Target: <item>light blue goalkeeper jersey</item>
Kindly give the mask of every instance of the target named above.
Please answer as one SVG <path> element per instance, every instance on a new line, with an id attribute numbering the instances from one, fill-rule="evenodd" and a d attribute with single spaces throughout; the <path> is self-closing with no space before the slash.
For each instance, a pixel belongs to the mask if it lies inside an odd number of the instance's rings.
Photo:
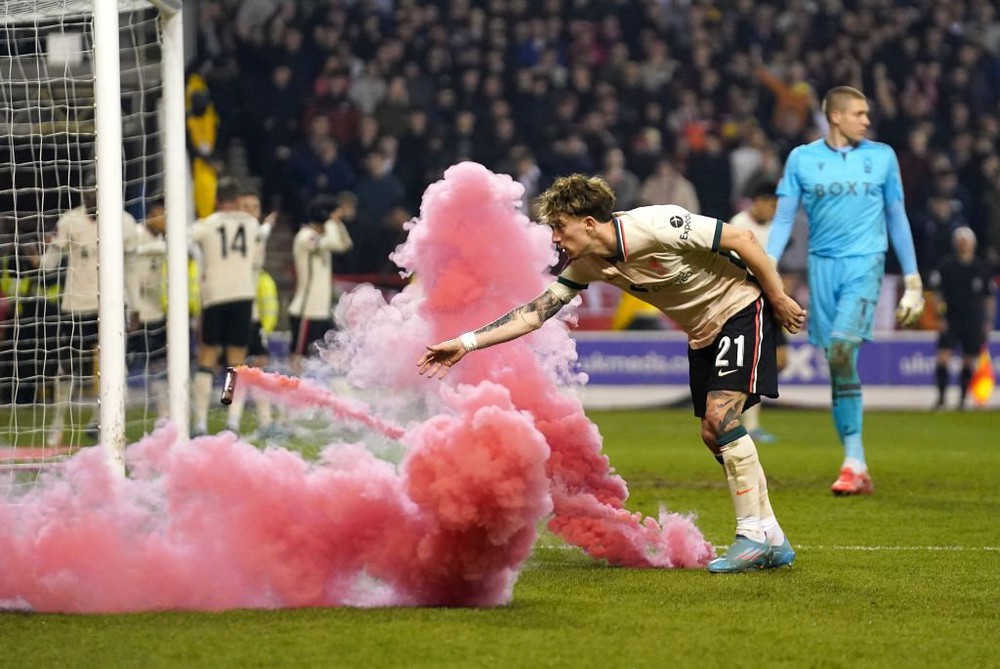
<path id="1" fill-rule="evenodd" d="M 892 149 L 883 143 L 863 140 L 855 147 L 837 151 L 821 139 L 798 147 L 790 153 L 777 192 L 781 199 L 767 246 L 768 254 L 778 259 L 788 242 L 796 211 L 800 203 L 808 216 L 810 254 L 834 258 L 883 253 L 888 249 L 888 227 L 892 227 L 894 246 L 906 271 L 915 271 L 915 259 L 912 255 L 912 239 L 903 206 L 903 191 L 897 159 Z M 900 253 L 896 230 L 908 243 L 909 248 Z"/>

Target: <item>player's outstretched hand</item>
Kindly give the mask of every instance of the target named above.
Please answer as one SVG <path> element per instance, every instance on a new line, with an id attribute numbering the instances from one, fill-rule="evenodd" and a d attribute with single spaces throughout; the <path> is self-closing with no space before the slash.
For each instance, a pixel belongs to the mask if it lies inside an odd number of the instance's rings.
<path id="1" fill-rule="evenodd" d="M 789 332 L 794 334 L 800 331 L 804 325 L 806 317 L 806 310 L 801 307 L 796 301 L 787 295 L 783 295 L 776 300 L 772 304 L 775 315 L 780 324 Z"/>
<path id="2" fill-rule="evenodd" d="M 430 378 L 444 378 L 451 366 L 460 361 L 468 352 L 459 339 L 451 339 L 428 347 L 428 351 L 418 360 L 419 374 L 426 375 Z"/>

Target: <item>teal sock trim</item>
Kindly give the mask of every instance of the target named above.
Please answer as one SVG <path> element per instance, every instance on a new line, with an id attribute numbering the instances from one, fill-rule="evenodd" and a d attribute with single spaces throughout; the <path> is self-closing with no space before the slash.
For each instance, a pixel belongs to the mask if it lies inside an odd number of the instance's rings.
<path id="1" fill-rule="evenodd" d="M 723 447 L 743 437 L 749 435 L 747 431 L 741 424 L 740 426 L 721 435 L 717 439 L 717 444 L 719 447 Z"/>

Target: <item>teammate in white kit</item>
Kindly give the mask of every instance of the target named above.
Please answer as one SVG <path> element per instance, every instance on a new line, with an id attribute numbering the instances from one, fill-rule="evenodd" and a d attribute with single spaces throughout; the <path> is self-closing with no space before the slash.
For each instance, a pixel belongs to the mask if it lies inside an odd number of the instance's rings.
<path id="1" fill-rule="evenodd" d="M 262 257 L 259 220 L 238 208 L 239 187 L 231 178 L 219 180 L 216 197 L 216 212 L 192 225 L 191 241 L 200 248 L 202 280 L 202 312 L 201 335 L 192 390 L 194 434 L 207 434 L 207 417 L 213 380 L 217 371 L 220 351 L 224 346 L 226 364 L 232 366 L 241 365 L 245 360 L 250 339 L 252 308 L 256 292 L 256 276 Z"/>
<path id="2" fill-rule="evenodd" d="M 308 222 L 298 231 L 293 242 L 293 254 L 296 276 L 295 292 L 288 309 L 291 330 L 293 339 L 292 346 L 294 365 L 299 366 L 301 358 L 309 354 L 315 342 L 321 341 L 327 332 L 333 328 L 331 309 L 334 303 L 334 289 L 332 283 L 331 253 L 341 254 L 351 250 L 353 243 L 344 223 L 354 217 L 356 209 L 356 198 L 352 193 L 344 192 L 335 197 L 322 195 L 310 202 L 307 211 Z"/>
<path id="3" fill-rule="evenodd" d="M 126 259 L 126 290 L 129 300 L 129 330 L 127 340 L 127 350 L 134 364 L 143 369 L 148 382 L 148 395 L 154 400 L 158 417 L 168 418 L 168 397 L 166 375 L 166 313 L 164 260 L 166 255 L 165 228 L 166 221 L 164 203 L 158 199 L 148 203 L 145 223 L 137 226 L 135 252 Z"/>
<path id="4" fill-rule="evenodd" d="M 264 269 L 267 243 L 277 218 L 277 212 L 271 212 L 266 218 L 262 218 L 262 205 L 259 192 L 249 184 L 241 184 L 237 201 L 237 208 L 261 221 L 258 249 L 261 255 L 256 264 L 258 268 L 255 279 L 255 297 L 252 308 L 250 336 L 247 351 L 246 365 L 264 369 L 270 365 L 269 351 L 266 342 L 266 334 L 272 331 L 277 322 L 280 308 L 276 289 L 273 279 Z M 258 437 L 266 438 L 277 437 L 278 431 L 274 421 L 270 397 L 262 393 L 255 395 L 253 403 L 256 411 Z M 239 434 L 247 393 L 244 388 L 238 386 L 228 409 L 227 428 Z"/>
<path id="5" fill-rule="evenodd" d="M 55 381 L 54 411 L 48 437 L 49 445 L 62 444 L 64 416 L 74 392 L 86 393 L 87 387 L 93 385 L 94 373 L 94 359 L 97 354 L 99 281 L 98 264 L 98 229 L 96 201 L 96 185 L 92 177 L 82 190 L 82 204 L 64 213 L 57 221 L 55 234 L 49 242 L 41 259 L 41 270 L 52 271 L 58 268 L 66 255 L 66 277 L 62 292 L 56 338 L 59 362 L 59 369 Z M 128 212 L 121 212 L 124 250 L 126 257 L 134 250 L 136 241 L 136 222 Z M 90 423 L 83 429 L 92 436 L 97 437 L 97 410 L 94 406 Z"/>
<path id="6" fill-rule="evenodd" d="M 659 308 L 688 334 L 690 381 L 696 416 L 701 418 L 701 438 L 724 467 L 737 519 L 736 539 L 725 556 L 712 560 L 707 569 L 714 573 L 737 572 L 790 565 L 796 555 L 776 519 L 769 500 L 766 480 L 754 442 L 738 419 L 745 406 L 758 403 L 760 395 L 777 397 L 774 331 L 781 325 L 796 333 L 805 321 L 805 311 L 783 291 L 781 280 L 752 233 L 672 205 L 647 206 L 625 212 L 614 212 L 614 193 L 603 179 L 578 174 L 560 178 L 540 197 L 539 216 L 552 230 L 552 241 L 564 251 L 570 264 L 540 296 L 481 328 L 431 346 L 418 362 L 421 373 L 439 377 L 471 351 L 511 340 L 536 330 L 593 281 L 606 281 Z M 730 252 L 736 252 L 753 275 L 731 259 Z"/>

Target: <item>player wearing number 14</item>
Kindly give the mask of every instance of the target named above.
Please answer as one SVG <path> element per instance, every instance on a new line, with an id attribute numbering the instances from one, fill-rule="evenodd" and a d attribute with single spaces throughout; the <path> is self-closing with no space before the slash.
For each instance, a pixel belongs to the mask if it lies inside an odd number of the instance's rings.
<path id="1" fill-rule="evenodd" d="M 259 220 L 239 209 L 240 187 L 232 179 L 224 178 L 218 182 L 216 197 L 216 211 L 192 225 L 191 240 L 198 247 L 202 280 L 202 312 L 201 335 L 197 356 L 197 366 L 192 387 L 193 429 L 196 434 L 206 434 L 208 407 L 214 377 L 218 370 L 220 348 L 225 347 L 226 365 L 233 366 L 244 364 L 250 340 L 252 307 L 256 294 L 256 272 L 263 263 L 263 246 Z"/>

